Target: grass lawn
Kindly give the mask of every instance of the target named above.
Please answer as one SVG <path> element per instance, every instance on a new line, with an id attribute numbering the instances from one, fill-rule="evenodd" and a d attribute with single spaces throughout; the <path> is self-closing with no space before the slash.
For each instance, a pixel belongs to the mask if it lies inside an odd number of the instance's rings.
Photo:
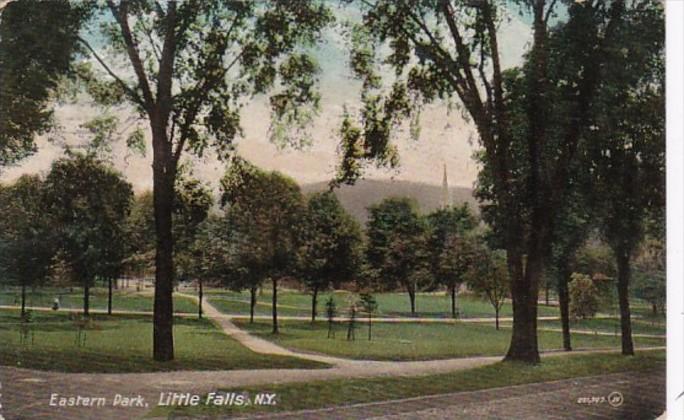
<path id="1" fill-rule="evenodd" d="M 18 311 L 0 310 L 0 365 L 69 372 L 141 372 L 175 370 L 206 370 L 280 368 L 308 368 L 325 367 L 326 365 L 294 358 L 260 355 L 252 352 L 221 332 L 210 321 L 193 319 L 175 318 L 174 331 L 176 360 L 169 363 L 158 363 L 151 360 L 152 342 L 152 317 L 120 315 L 109 316 L 103 315 L 92 315 L 93 322 L 81 334 L 86 344 L 78 346 L 78 326 L 64 313 L 34 313 L 27 340 L 22 343 L 22 334 Z"/>
<path id="2" fill-rule="evenodd" d="M 427 323 L 372 323 L 373 339 L 369 342 L 367 338 L 367 324 L 361 320 L 358 325 L 355 341 L 346 341 L 346 323 L 341 323 L 336 326 L 336 338 L 327 340 L 327 324 L 323 321 L 312 324 L 306 321 L 283 321 L 279 336 L 272 336 L 270 322 L 258 321 L 252 324 L 245 320 L 236 322 L 239 326 L 257 335 L 289 348 L 355 359 L 386 360 L 421 360 L 484 355 L 504 355 L 509 346 L 511 330 L 507 327 L 497 331 L 493 325 L 466 323 L 443 324 Z M 620 337 L 579 334 L 572 334 L 573 348 L 578 349 L 620 347 Z M 554 350 L 562 348 L 562 338 L 560 332 L 549 332 L 539 331 L 540 350 L 545 351 Z M 636 346 L 659 346 L 665 344 L 665 340 L 635 338 Z"/>
<path id="3" fill-rule="evenodd" d="M 40 288 L 33 291 L 27 290 L 26 306 L 45 307 L 51 307 L 56 296 L 60 298 L 60 307 L 65 308 L 81 309 L 83 305 L 83 293 L 81 288 L 49 289 Z M 130 290 L 114 290 L 112 302 L 114 310 L 153 311 L 153 294 L 143 294 Z M 93 309 L 106 310 L 108 303 L 108 290 L 103 288 L 92 288 L 90 298 L 90 307 Z M 191 299 L 175 296 L 174 301 L 174 311 L 178 313 L 197 313 L 197 306 Z M 20 289 L 0 290 L 0 305 L 20 305 Z"/>
<path id="4" fill-rule="evenodd" d="M 586 320 L 571 321 L 570 325 L 570 329 L 587 330 L 620 334 L 620 319 L 588 319 Z M 632 332 L 636 334 L 657 334 L 666 335 L 666 326 L 665 319 L 653 320 L 637 318 L 632 318 Z M 553 328 L 560 329 L 561 325 L 560 321 L 539 321 L 538 326 L 541 328 Z"/>
<path id="5" fill-rule="evenodd" d="M 252 395 L 262 392 L 276 393 L 278 402 L 275 406 L 251 405 L 242 407 L 230 406 L 217 407 L 203 404 L 193 407 L 156 408 L 152 414 L 156 416 L 180 417 L 205 416 L 210 418 L 229 415 L 243 415 L 259 411 L 269 413 L 280 411 L 311 409 L 398 399 L 455 392 L 472 391 L 507 386 L 629 371 L 665 369 L 665 351 L 660 351 L 638 352 L 635 357 L 626 357 L 616 354 L 592 354 L 545 358 L 539 366 L 500 362 L 492 365 L 438 375 L 387 377 L 364 379 L 346 379 L 265 386 L 248 387 L 239 389 L 226 387 L 225 392 L 246 392 Z"/>
<path id="6" fill-rule="evenodd" d="M 212 290 L 207 293 L 210 303 L 216 306 L 222 313 L 249 315 L 249 293 L 223 290 Z M 417 317 L 451 318 L 451 303 L 450 298 L 447 294 L 443 293 L 419 293 L 416 298 Z M 287 290 L 278 293 L 278 300 L 279 314 L 287 316 L 311 316 L 311 296 L 303 292 Z M 377 317 L 410 317 L 410 305 L 407 293 L 378 293 L 374 295 L 378 303 Z M 482 299 L 469 295 L 465 295 L 458 298 L 458 304 L 462 318 L 493 317 L 495 313 L 491 305 Z M 318 308 L 319 315 L 323 315 L 326 301 L 332 294 L 340 311 L 346 306 L 350 296 L 350 292 L 340 291 L 319 293 Z M 255 313 L 259 315 L 271 315 L 271 293 L 265 287 L 263 291 L 257 298 L 258 302 Z M 559 316 L 558 308 L 540 305 L 538 310 L 540 316 Z M 510 303 L 505 303 L 502 309 L 501 316 L 512 316 L 512 307 Z"/>

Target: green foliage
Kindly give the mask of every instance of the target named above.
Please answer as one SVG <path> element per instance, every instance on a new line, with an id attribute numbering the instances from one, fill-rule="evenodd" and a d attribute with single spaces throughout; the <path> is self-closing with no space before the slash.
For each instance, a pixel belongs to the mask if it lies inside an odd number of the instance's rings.
<path id="1" fill-rule="evenodd" d="M 331 286 L 336 287 L 342 282 L 353 280 L 358 272 L 361 261 L 361 230 L 358 224 L 344 209 L 335 195 L 331 192 L 314 193 L 308 198 L 306 211 L 301 232 L 301 246 L 297 256 L 298 260 L 298 273 L 309 289 L 314 290 L 324 290 Z"/>
<path id="2" fill-rule="evenodd" d="M 647 238 L 642 245 L 635 259 L 634 266 L 635 267 L 633 292 L 634 296 L 650 303 L 652 307 L 654 316 L 659 311 L 664 314 L 665 310 L 667 282 L 666 279 L 666 256 L 665 247 L 662 239 Z"/>
<path id="3" fill-rule="evenodd" d="M 499 328 L 498 316 L 506 298 L 509 296 L 511 288 L 509 274 L 504 251 L 500 250 L 491 251 L 485 245 L 481 243 L 475 243 L 472 248 L 469 268 L 465 275 L 469 287 L 477 293 L 487 299 L 494 309 L 496 318 L 496 327 Z"/>
<path id="4" fill-rule="evenodd" d="M 450 207 L 443 209 L 439 209 L 427 216 L 427 221 L 429 228 L 429 234 L 427 246 L 430 254 L 430 266 L 432 274 L 436 282 L 449 288 L 457 287 L 464 282 L 464 275 L 468 268 L 469 240 L 469 235 L 476 225 L 476 220 L 466 203 L 460 207 Z"/>
<path id="5" fill-rule="evenodd" d="M 334 296 L 330 296 L 325 304 L 326 312 L 326 316 L 328 324 L 328 331 L 327 338 L 334 337 L 334 320 L 337 315 L 337 309 L 335 301 L 333 297 Z"/>
<path id="6" fill-rule="evenodd" d="M 235 158 L 221 181 L 222 191 L 221 201 L 225 209 L 234 237 L 235 252 L 238 259 L 245 264 L 238 264 L 251 273 L 250 277 L 255 278 L 271 277 L 278 278 L 289 275 L 296 269 L 296 258 L 293 258 L 300 246 L 300 235 L 305 205 L 304 199 L 298 186 L 293 180 L 277 172 L 265 172 L 239 158 Z"/>
<path id="7" fill-rule="evenodd" d="M 593 318 L 598 310 L 599 304 L 599 292 L 593 281 L 588 275 L 577 273 L 572 273 L 569 285 L 570 307 L 570 313 L 574 318 L 583 319 Z"/>
<path id="8" fill-rule="evenodd" d="M 272 92 L 269 99 L 272 110 L 271 134 L 274 142 L 296 144 L 307 138 L 305 129 L 318 109 L 320 97 L 316 90 L 318 66 L 305 50 L 318 41 L 321 30 L 332 22 L 332 15 L 324 3 L 316 1 L 286 2 L 226 2 L 212 0 L 160 3 L 151 1 L 92 4 L 92 17 L 82 27 L 95 31 L 110 49 L 111 57 L 106 56 L 88 39 L 78 38 L 79 44 L 96 65 L 81 65 L 78 72 L 88 93 L 97 101 L 106 106 L 126 101 L 132 103 L 142 116 L 155 119 L 154 110 L 161 110 L 169 117 L 170 129 L 164 141 L 179 154 L 185 149 L 201 156 L 207 148 L 212 148 L 225 159 L 234 148 L 233 140 L 241 134 L 239 113 L 246 97 Z M 111 58 L 117 56 L 125 57 L 131 73 L 118 72 Z M 161 94 L 153 95 L 153 82 Z"/>
<path id="9" fill-rule="evenodd" d="M 210 209 L 213 204 L 213 197 L 208 186 L 192 177 L 192 171 L 182 172 L 176 179 L 173 213 L 173 231 L 175 242 L 174 260 L 179 279 L 187 279 L 197 272 L 196 262 L 199 261 L 195 239 L 199 232 L 201 223 L 207 218 Z"/>
<path id="10" fill-rule="evenodd" d="M 368 274 L 378 286 L 388 289 L 393 289 L 398 284 L 408 287 L 414 287 L 410 281 L 411 275 L 427 267 L 426 238 L 426 225 L 417 212 L 416 203 L 406 198 L 389 198 L 369 208 L 369 218 L 366 229 L 367 240 L 366 255 L 366 260 L 370 269 Z"/>
<path id="11" fill-rule="evenodd" d="M 378 309 L 378 305 L 376 300 L 374 296 L 370 293 L 361 293 L 359 296 L 359 304 L 363 311 L 370 315 Z"/>
<path id="12" fill-rule="evenodd" d="M 24 175 L 15 181 L 12 185 L 4 186 L 0 185 L 0 212 L 3 216 L 0 220 L 0 280 L 25 286 L 34 286 L 43 283 L 47 278 L 52 258 L 57 246 L 52 233 L 54 227 L 43 199 L 45 193 L 43 181 L 37 176 L 30 176 Z"/>
<path id="13" fill-rule="evenodd" d="M 198 269 L 195 263 L 196 258 L 194 244 L 201 224 L 207 217 L 210 209 L 213 204 L 213 198 L 208 186 L 192 177 L 192 172 L 184 172 L 176 179 L 175 198 L 173 209 L 173 232 L 176 244 L 175 260 L 179 278 L 184 279 L 194 274 Z M 153 195 L 151 192 L 143 192 L 135 197 L 126 224 L 126 234 L 128 247 L 126 264 L 129 270 L 136 272 L 153 269 L 156 243 Z"/>
<path id="14" fill-rule="evenodd" d="M 131 209 L 125 224 L 125 234 L 127 241 L 127 248 L 125 264 L 126 270 L 141 275 L 143 271 L 153 270 L 155 253 L 156 237 L 154 223 L 154 215 L 153 196 L 151 192 L 147 191 L 135 196 L 131 205 Z"/>
<path id="15" fill-rule="evenodd" d="M 43 3 L 13 1 L 3 6 L 0 17 L 0 170 L 35 151 L 34 137 L 47 131 L 53 125 L 53 114 L 50 106 L 62 77 L 72 75 L 72 62 L 81 50 L 76 41 L 81 24 L 87 17 L 87 7 L 64 0 L 57 0 Z"/>
<path id="16" fill-rule="evenodd" d="M 96 276 L 111 278 L 120 274 L 125 253 L 124 224 L 129 213 L 133 194 L 131 185 L 118 173 L 102 162 L 91 156 L 72 154 L 54 162 L 45 182 L 45 201 L 55 224 L 53 228 L 68 264 L 81 284 L 92 284 Z"/>
<path id="17" fill-rule="evenodd" d="M 651 1 L 645 3 L 638 9 L 629 9 L 623 24 L 616 28 L 621 41 L 609 51 L 610 57 L 605 73 L 605 81 L 598 91 L 592 110 L 592 129 L 587 134 L 587 158 L 593 167 L 590 193 L 596 198 L 593 203 L 596 208 L 601 233 L 618 258 L 629 258 L 636 250 L 645 233 L 647 219 L 664 218 L 665 188 L 665 120 L 663 116 L 665 101 L 664 36 L 664 11 L 661 2 Z"/>

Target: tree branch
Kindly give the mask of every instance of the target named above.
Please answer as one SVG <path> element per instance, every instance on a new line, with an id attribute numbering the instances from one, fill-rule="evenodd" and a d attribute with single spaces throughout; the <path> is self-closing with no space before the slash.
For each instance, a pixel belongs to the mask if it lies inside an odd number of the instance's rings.
<path id="1" fill-rule="evenodd" d="M 135 103 L 145 108 L 146 104 L 143 100 L 134 89 L 130 87 L 127 83 L 116 74 L 112 70 L 97 53 L 86 40 L 79 36 L 77 37 L 78 41 L 82 43 L 91 53 L 104 69 L 124 90 L 131 98 Z"/>
<path id="2" fill-rule="evenodd" d="M 133 38 L 128 22 L 127 9 L 128 1 L 122 0 L 118 8 L 112 0 L 107 0 L 107 4 L 120 27 L 129 58 L 136 74 L 138 81 L 143 93 L 143 97 L 145 104 L 144 108 L 150 112 L 154 104 L 154 99 L 150 87 L 149 82 L 137 49 L 137 44 Z"/>
<path id="3" fill-rule="evenodd" d="M 139 20 L 141 26 L 149 41 L 152 47 L 153 52 L 156 58 L 158 63 L 161 61 L 161 51 L 160 51 L 158 46 L 154 40 L 152 36 L 152 32 L 150 28 L 147 27 L 143 19 Z"/>
<path id="4" fill-rule="evenodd" d="M 544 17 L 544 23 L 548 25 L 548 21 L 553 10 L 557 1 L 558 0 L 552 0 L 546 13 Z"/>

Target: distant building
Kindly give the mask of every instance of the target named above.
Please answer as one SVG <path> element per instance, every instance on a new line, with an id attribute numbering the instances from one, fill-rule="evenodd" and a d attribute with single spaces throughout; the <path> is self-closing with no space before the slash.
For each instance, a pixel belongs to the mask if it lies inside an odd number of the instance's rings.
<path id="1" fill-rule="evenodd" d="M 440 208 L 445 208 L 449 207 L 453 205 L 453 203 L 448 183 L 447 175 L 446 164 L 444 164 L 443 169 L 442 195 L 440 202 Z"/>

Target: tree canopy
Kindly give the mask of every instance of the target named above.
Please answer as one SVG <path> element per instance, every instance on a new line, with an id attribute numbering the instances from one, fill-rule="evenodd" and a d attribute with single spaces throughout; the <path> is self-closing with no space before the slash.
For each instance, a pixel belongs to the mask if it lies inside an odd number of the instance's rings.
<path id="1" fill-rule="evenodd" d="M 59 247 L 63 252 L 69 266 L 79 282 L 84 288 L 84 313 L 88 315 L 88 290 L 96 277 L 110 278 L 118 276 L 121 272 L 125 254 L 124 225 L 129 212 L 133 196 L 132 187 L 120 174 L 92 156 L 73 154 L 55 161 L 45 181 L 45 201 L 54 223 L 53 227 L 58 239 Z"/>

